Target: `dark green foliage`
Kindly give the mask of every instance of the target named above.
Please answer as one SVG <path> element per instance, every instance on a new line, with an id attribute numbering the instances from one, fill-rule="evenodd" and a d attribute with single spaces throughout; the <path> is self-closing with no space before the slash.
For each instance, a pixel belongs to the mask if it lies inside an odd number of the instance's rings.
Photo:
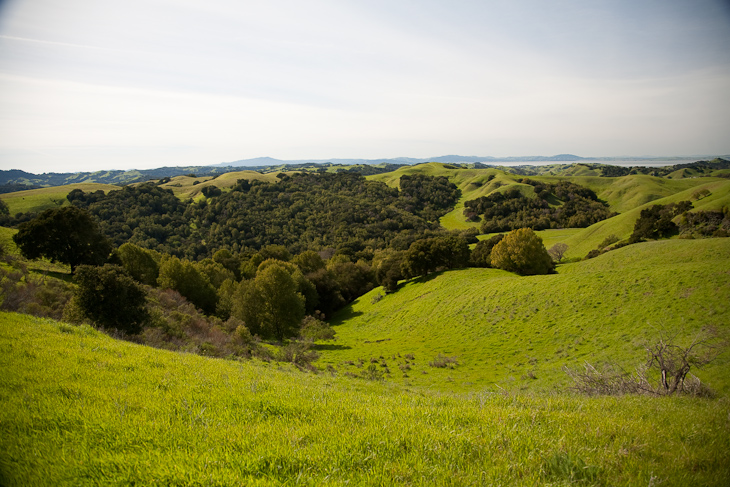
<path id="1" fill-rule="evenodd" d="M 347 303 L 340 292 L 339 284 L 335 275 L 330 269 L 322 268 L 306 274 L 306 278 L 314 285 L 318 296 L 318 309 L 328 317 L 335 311 L 339 309 Z"/>
<path id="2" fill-rule="evenodd" d="M 186 260 L 177 259 L 179 258 L 172 256 L 163 260 L 160 266 L 159 272 L 158 283 L 159 287 L 170 289 L 177 291 L 188 300 L 207 314 L 211 314 L 215 312 L 217 303 L 217 296 L 215 288 L 212 286 L 206 275 L 199 270 L 197 266 Z"/>
<path id="3" fill-rule="evenodd" d="M 234 255 L 227 249 L 219 249 L 213 256 L 213 260 L 221 265 L 230 271 L 235 275 L 236 279 L 240 279 L 240 268 L 241 262 L 239 257 Z"/>
<path id="4" fill-rule="evenodd" d="M 297 291 L 297 284 L 287 269 L 277 263 L 268 266 L 256 275 L 255 279 L 241 282 L 234 296 L 234 302 L 232 314 L 243 321 L 251 332 L 266 338 L 275 338 L 279 340 L 283 340 L 297 335 L 300 323 L 305 314 L 305 297 Z"/>
<path id="5" fill-rule="evenodd" d="M 222 195 L 222 190 L 219 188 L 215 186 L 205 186 L 201 191 L 203 195 L 207 198 L 211 198 Z"/>
<path id="6" fill-rule="evenodd" d="M 105 328 L 113 328 L 131 334 L 136 334 L 140 332 L 142 326 L 149 318 L 146 306 L 146 295 L 142 287 L 131 278 L 121 267 L 107 264 L 100 267 L 83 265 L 78 268 L 75 278 L 78 286 L 74 299 L 75 303 L 86 317 L 95 323 Z"/>
<path id="7" fill-rule="evenodd" d="M 521 182 L 534 186 L 535 198 L 528 198 L 516 189 L 510 189 L 502 193 L 496 193 L 465 202 L 464 216 L 476 222 L 480 215 L 483 220 L 481 228 L 483 233 L 491 233 L 523 228 L 531 228 L 538 230 L 553 228 L 581 228 L 613 216 L 605 203 L 599 201 L 593 190 L 564 181 L 553 184 L 540 183 L 526 179 Z"/>
<path id="8" fill-rule="evenodd" d="M 337 261 L 336 257 L 326 266 L 333 274 L 337 283 L 340 293 L 347 304 L 375 287 L 375 276 L 369 265 L 362 261 L 355 263 L 348 261 Z"/>
<path id="9" fill-rule="evenodd" d="M 403 273 L 410 277 L 424 276 L 437 270 L 465 267 L 469 261 L 469 249 L 465 239 L 457 236 L 444 236 L 442 237 L 435 237 L 419 240 L 413 243 L 405 254 L 402 265 Z"/>
<path id="10" fill-rule="evenodd" d="M 683 201 L 678 203 L 671 203 L 667 205 L 654 205 L 641 211 L 640 216 L 635 223 L 634 230 L 630 238 L 630 243 L 639 242 L 645 239 L 651 239 L 668 238 L 678 233 L 679 229 L 672 219 L 688 211 L 693 207 L 690 201 Z"/>
<path id="11" fill-rule="evenodd" d="M 504 234 L 497 234 L 486 240 L 479 241 L 471 253 L 470 261 L 472 266 L 479 267 L 491 267 L 491 252 L 495 245 L 501 241 L 504 237 Z"/>
<path id="12" fill-rule="evenodd" d="M 72 275 L 77 266 L 83 264 L 100 265 L 106 261 L 112 249 L 109 241 L 100 233 L 98 225 L 87 211 L 74 207 L 48 209 L 32 220 L 22 224 L 18 228 L 18 233 L 12 237 L 25 258 L 34 259 L 43 257 L 66 264 L 70 265 Z"/>
<path id="13" fill-rule="evenodd" d="M 401 196 L 398 202 L 398 206 L 429 221 L 435 221 L 449 211 L 454 206 L 461 196 L 461 190 L 444 176 L 435 177 L 426 175 L 416 174 L 401 176 L 400 181 Z"/>
<path id="14" fill-rule="evenodd" d="M 381 260 L 376 268 L 376 277 L 377 281 L 388 293 L 393 292 L 397 289 L 398 281 L 406 278 L 405 277 L 402 268 L 406 252 L 404 251 L 397 251 L 388 254 L 386 257 Z"/>
<path id="15" fill-rule="evenodd" d="M 207 240 L 236 251 L 244 245 L 255 249 L 276 243 L 296 252 L 327 247 L 335 247 L 353 240 L 373 248 L 383 248 L 403 229 L 425 230 L 429 226 L 424 220 L 395 206 L 399 196 L 398 191 L 378 182 L 368 181 L 358 174 L 297 174 L 281 178 L 277 184 L 256 181 L 238 184 L 231 192 L 223 194 L 207 205 L 194 204 L 189 213 Z"/>
<path id="16" fill-rule="evenodd" d="M 679 225 L 679 229 L 681 237 L 726 237 L 730 236 L 730 208 L 726 207 L 721 211 L 701 211 L 684 213 L 681 218 Z"/>
<path id="17" fill-rule="evenodd" d="M 442 178 L 413 177 L 420 185 L 406 183 L 409 193 L 402 193 L 379 182 L 367 181 L 361 175 L 353 173 L 325 174 L 298 173 L 280 178 L 276 183 L 242 180 L 230 191 L 196 203 L 179 201 L 170 191 L 148 183 L 115 191 L 88 193 L 75 189 L 67 196 L 74 206 L 86 208 L 102 221 L 101 230 L 118 246 L 128 241 L 142 247 L 194 260 L 212 255 L 217 249 L 228 248 L 234 255 L 248 248 L 258 249 L 275 244 L 295 252 L 328 247 L 339 248 L 345 245 L 355 245 L 360 250 L 385 248 L 402 231 L 410 231 L 418 236 L 427 230 L 436 228 L 437 224 L 427 222 L 425 218 L 437 218 L 459 196 L 452 184 Z M 402 209 L 411 205 L 420 216 Z"/>
<path id="18" fill-rule="evenodd" d="M 201 254 L 207 254 L 207 250 L 196 233 L 191 227 L 188 218 L 185 214 L 188 204 L 180 200 L 169 190 L 161 188 L 152 183 L 145 183 L 137 186 L 127 186 L 117 191 L 86 193 L 78 189 L 69 193 L 67 199 L 75 206 L 87 209 L 101 221 L 101 231 L 113 241 L 114 245 L 119 246 L 126 242 L 130 242 L 142 247 L 178 256 L 196 257 Z"/>
<path id="19" fill-rule="evenodd" d="M 511 232 L 495 245 L 491 253 L 491 266 L 523 275 L 534 275 L 547 274 L 553 271 L 554 267 L 553 261 L 544 246 L 541 238 L 528 228 L 522 228 Z"/>
<path id="20" fill-rule="evenodd" d="M 121 261 L 121 264 L 128 273 L 136 280 L 141 283 L 153 286 L 157 284 L 157 280 L 159 275 L 159 263 L 152 252 L 130 243 L 126 243 L 115 250 L 116 254 Z"/>
<path id="21" fill-rule="evenodd" d="M 0 215 L 9 215 L 9 209 L 7 205 L 4 200 L 0 199 Z"/>
<path id="22" fill-rule="evenodd" d="M 299 254 L 292 259 L 292 262 L 298 266 L 305 275 L 325 268 L 325 263 L 321 256 L 316 252 L 309 250 L 310 251 L 305 251 Z"/>

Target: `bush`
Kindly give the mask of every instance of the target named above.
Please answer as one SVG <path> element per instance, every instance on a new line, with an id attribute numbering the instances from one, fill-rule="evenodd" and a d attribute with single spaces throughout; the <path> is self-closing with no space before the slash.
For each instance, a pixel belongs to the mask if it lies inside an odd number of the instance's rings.
<path id="1" fill-rule="evenodd" d="M 75 279 L 78 285 L 74 298 L 75 303 L 86 317 L 102 327 L 115 329 L 131 334 L 139 333 L 143 324 L 148 320 L 149 316 L 146 306 L 146 292 L 121 267 L 107 264 L 102 267 L 86 266 L 80 266 L 77 270 Z"/>
<path id="2" fill-rule="evenodd" d="M 547 274 L 553 271 L 554 267 L 552 259 L 545 248 L 540 237 L 528 228 L 522 228 L 511 232 L 492 249 L 491 256 L 492 266 L 505 270 L 523 275 L 532 275 Z"/>

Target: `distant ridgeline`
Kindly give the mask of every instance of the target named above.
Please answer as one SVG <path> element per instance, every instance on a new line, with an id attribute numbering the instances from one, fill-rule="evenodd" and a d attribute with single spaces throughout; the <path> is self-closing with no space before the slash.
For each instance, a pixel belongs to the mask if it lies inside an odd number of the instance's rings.
<path id="1" fill-rule="evenodd" d="M 169 190 L 152 183 L 124 187 L 117 191 L 86 193 L 77 189 L 68 194 L 68 200 L 74 205 L 88 210 L 98 218 L 102 230 L 117 246 L 129 242 L 147 248 L 191 259 L 210 256 L 218 249 L 227 248 L 237 253 L 247 247 L 256 249 L 273 244 L 284 245 L 295 253 L 312 248 L 348 248 L 354 254 L 366 248 L 377 249 L 389 246 L 405 249 L 414 240 L 438 228 L 438 218 L 451 209 L 461 196 L 460 190 L 445 178 L 421 175 L 403 176 L 400 190 L 375 181 L 369 181 L 358 173 L 311 173 L 301 172 L 288 176 L 280 173 L 278 182 L 240 180 L 231 190 L 197 202 L 181 201 Z"/>
<path id="2" fill-rule="evenodd" d="M 122 185 L 185 175 L 193 175 L 199 177 L 217 175 L 245 170 L 257 171 L 263 173 L 298 171 L 356 172 L 365 175 L 377 174 L 393 171 L 406 164 L 394 164 L 384 163 L 376 165 L 361 164 L 349 165 L 326 163 L 302 163 L 300 164 L 284 164 L 272 166 L 247 166 L 243 167 L 223 166 L 207 166 L 167 167 L 145 170 L 130 170 L 126 171 L 118 170 L 71 173 L 46 173 L 38 175 L 15 169 L 11 170 L 0 170 L 0 193 L 4 193 L 45 187 L 84 183 L 96 183 Z"/>
<path id="3" fill-rule="evenodd" d="M 38 175 L 20 170 L 0 170 L 0 193 L 4 193 L 45 187 L 84 183 L 97 183 L 123 185 L 184 175 L 211 176 L 244 170 L 272 173 L 296 171 L 317 172 L 355 172 L 365 176 L 395 171 L 400 167 L 412 165 L 427 161 L 414 159 L 404 163 L 397 162 L 361 163 L 352 164 L 328 162 L 314 162 L 286 163 L 275 165 L 243 166 L 206 166 L 166 167 L 144 170 L 118 170 L 71 173 L 46 173 Z M 633 174 L 645 174 L 662 177 L 679 170 L 688 170 L 687 177 L 722 169 L 730 169 L 730 161 L 722 158 L 717 158 L 711 161 L 700 161 L 661 167 L 629 166 L 618 166 L 597 162 L 581 162 L 593 160 L 576 156 L 564 155 L 562 156 L 522 158 L 488 158 L 462 157 L 463 162 L 449 162 L 454 169 L 499 167 L 510 173 L 527 176 L 543 174 L 558 167 L 558 173 L 580 165 L 599 171 L 599 175 L 605 177 L 617 177 Z M 556 163 L 549 166 L 538 165 L 504 166 L 498 165 L 505 162 L 510 164 L 518 162 Z M 446 156 L 442 158 L 434 158 L 429 162 L 447 162 L 448 158 L 458 156 Z"/>

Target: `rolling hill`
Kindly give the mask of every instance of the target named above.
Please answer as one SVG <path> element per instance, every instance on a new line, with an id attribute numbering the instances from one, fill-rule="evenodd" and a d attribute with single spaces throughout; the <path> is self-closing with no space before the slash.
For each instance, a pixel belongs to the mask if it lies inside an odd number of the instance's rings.
<path id="1" fill-rule="evenodd" d="M 727 403 L 683 398 L 606 397 L 590 398 L 567 395 L 520 395 L 480 390 L 468 395 L 452 395 L 422 390 L 414 391 L 388 383 L 305 373 L 275 364 L 230 361 L 157 350 L 113 339 L 89 327 L 79 327 L 16 314 L 0 313 L 0 485 L 29 485 L 389 485 L 597 485 L 630 486 L 660 482 L 663 486 L 726 485 L 730 475 L 728 464 Z"/>
<path id="2" fill-rule="evenodd" d="M 643 347 L 663 333 L 678 334 L 681 340 L 689 340 L 705 326 L 716 326 L 730 333 L 730 239 L 656 241 L 624 247 L 591 260 L 559 266 L 557 275 L 522 277 L 496 269 L 465 269 L 437 274 L 405 283 L 396 293 L 384 295 L 379 288 L 359 298 L 332 321 L 337 333 L 336 345 L 323 347 L 320 363 L 357 375 L 373 363 L 391 380 L 409 386 L 458 391 L 507 388 L 549 390 L 566 385 L 563 366 L 580 367 L 586 360 L 598 364 L 614 361 L 629 369 L 641 363 L 645 354 Z M 725 362 L 706 369 L 700 377 L 724 394 L 730 392 L 730 371 Z M 443 367 L 430 366 L 440 355 L 455 359 L 459 365 Z"/>

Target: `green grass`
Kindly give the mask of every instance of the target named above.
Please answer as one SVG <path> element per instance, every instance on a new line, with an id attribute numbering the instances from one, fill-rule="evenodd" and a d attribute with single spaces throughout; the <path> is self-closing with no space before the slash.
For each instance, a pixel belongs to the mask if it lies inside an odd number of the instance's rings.
<path id="1" fill-rule="evenodd" d="M 217 177 L 208 176 L 198 177 L 179 176 L 172 178 L 170 182 L 160 185 L 163 188 L 172 190 L 175 195 L 182 200 L 192 199 L 197 201 L 203 198 L 202 189 L 207 186 L 215 186 L 223 190 L 229 189 L 235 185 L 239 179 L 258 180 L 272 182 L 276 182 L 276 173 L 262 174 L 256 171 L 246 170 L 221 174 Z"/>
<path id="2" fill-rule="evenodd" d="M 111 339 L 86 326 L 79 327 L 14 314 L 0 313 L 0 485 L 25 485 L 573 485 L 726 485 L 730 479 L 727 401 L 631 397 L 587 398 L 565 395 L 494 394 L 482 391 L 460 396 L 408 390 L 390 384 L 322 375 L 316 376 L 273 365 L 227 361 L 161 351 Z"/>
<path id="3" fill-rule="evenodd" d="M 19 252 L 17 247 L 15 243 L 12 238 L 18 231 L 15 229 L 4 227 L 0 227 L 0 244 L 4 249 L 6 253 L 11 254 L 18 254 Z"/>
<path id="4" fill-rule="evenodd" d="M 75 184 L 7 193 L 0 195 L 0 198 L 8 205 L 11 215 L 21 212 L 39 212 L 51 208 L 61 206 L 66 206 L 70 204 L 66 198 L 69 192 L 75 189 L 80 189 L 86 192 L 94 192 L 100 190 L 105 192 L 120 189 L 118 186 L 94 183 L 80 183 Z"/>
<path id="5" fill-rule="evenodd" d="M 730 316 L 730 239 L 657 241 L 625 247 L 591 260 L 559 266 L 557 275 L 522 277 L 496 269 L 465 269 L 437 274 L 403 284 L 397 292 L 383 296 L 381 288 L 361 297 L 333 320 L 337 334 L 336 345 L 322 351 L 321 365 L 331 365 L 346 373 L 361 374 L 375 359 L 380 370 L 389 369 L 388 380 L 406 385 L 463 392 L 482 388 L 549 390 L 566 385 L 563 366 L 580 366 L 586 361 L 601 363 L 615 361 L 630 369 L 644 360 L 643 344 L 652 342 L 661 330 L 676 331 L 686 340 L 707 324 L 727 329 Z M 697 374 L 722 394 L 730 392 L 730 369 L 722 361 Z M 454 368 L 431 368 L 429 364 L 439 353 L 459 360 Z M 416 360 L 406 360 L 406 354 L 413 354 Z"/>

